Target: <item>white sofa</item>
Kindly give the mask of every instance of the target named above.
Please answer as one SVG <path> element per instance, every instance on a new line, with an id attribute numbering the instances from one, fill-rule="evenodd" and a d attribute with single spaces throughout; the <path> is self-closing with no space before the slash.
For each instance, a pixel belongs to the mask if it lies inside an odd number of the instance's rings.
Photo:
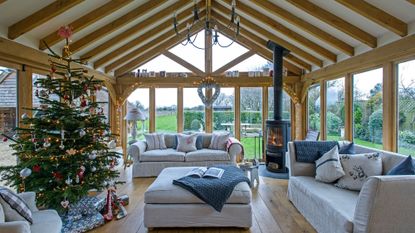
<path id="1" fill-rule="evenodd" d="M 58 214 L 55 210 L 38 210 L 36 206 L 35 199 L 35 192 L 24 192 L 17 195 L 24 200 L 29 207 L 32 212 L 33 225 L 26 221 L 20 221 L 0 222 L 0 233 L 61 233 L 62 223 L 61 219 Z M 4 213 L 2 208 L 11 208 L 2 206 L 0 215 Z"/>
<path id="2" fill-rule="evenodd" d="M 212 135 L 207 133 L 200 133 L 202 140 L 202 148 L 196 151 L 186 153 L 177 151 L 172 147 L 174 146 L 177 134 L 164 134 L 165 142 L 167 149 L 155 150 L 146 151 L 147 145 L 145 141 L 139 141 L 129 146 L 128 151 L 129 155 L 133 158 L 133 177 L 151 177 L 158 176 L 163 169 L 169 167 L 200 166 L 209 166 L 217 164 L 236 164 L 236 157 L 243 152 L 243 148 L 237 139 L 231 138 L 232 143 L 226 151 L 220 150 L 209 149 L 211 138 Z"/>
<path id="3" fill-rule="evenodd" d="M 315 173 L 315 164 L 296 162 L 294 142 L 289 142 L 288 153 L 289 159 L 287 159 L 290 175 L 288 189 L 288 198 L 315 229 L 321 233 L 341 233 L 345 232 L 364 233 L 400 233 L 415 232 L 415 176 L 387 176 L 383 175 L 370 177 L 365 183 L 361 191 L 357 192 L 338 188 L 331 184 L 319 182 L 314 179 Z M 399 154 L 367 148 L 355 145 L 356 153 L 361 153 L 377 151 L 381 153 L 383 168 L 383 174 L 385 174 L 394 166 L 406 157 Z"/>

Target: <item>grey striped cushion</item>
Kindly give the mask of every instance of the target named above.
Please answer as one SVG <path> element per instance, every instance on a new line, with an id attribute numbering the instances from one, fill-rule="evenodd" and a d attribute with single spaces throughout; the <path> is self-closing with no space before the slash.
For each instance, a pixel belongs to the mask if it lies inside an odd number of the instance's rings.
<path id="1" fill-rule="evenodd" d="M 31 224 L 33 223 L 32 214 L 32 213 L 28 206 L 20 197 L 10 190 L 6 188 L 1 187 L 0 190 L 0 203 L 3 207 L 6 222 L 13 221 L 18 221 L 25 220 L 31 223 Z"/>
<path id="2" fill-rule="evenodd" d="M 146 140 L 147 146 L 147 150 L 165 149 L 167 149 L 165 142 L 164 136 L 165 135 L 156 133 L 152 133 L 150 134 L 146 134 L 144 135 Z"/>
<path id="3" fill-rule="evenodd" d="M 327 152 L 321 157 L 317 160 L 315 161 L 316 165 L 316 174 L 315 178 L 316 180 L 324 182 L 329 183 L 333 182 L 342 177 L 346 174 L 345 173 L 341 165 L 337 146 L 334 146 L 331 150 Z"/>
<path id="4" fill-rule="evenodd" d="M 210 149 L 222 150 L 226 150 L 226 148 L 227 142 L 229 138 L 229 134 L 214 134 L 216 133 L 212 134 L 211 142 L 209 146 Z"/>

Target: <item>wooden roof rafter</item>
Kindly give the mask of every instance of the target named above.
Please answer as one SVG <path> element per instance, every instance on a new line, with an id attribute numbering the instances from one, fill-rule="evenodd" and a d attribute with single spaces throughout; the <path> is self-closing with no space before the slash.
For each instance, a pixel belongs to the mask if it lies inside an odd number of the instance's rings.
<path id="1" fill-rule="evenodd" d="M 71 44 L 71 50 L 73 54 L 77 52 L 88 45 L 101 38 L 116 30 L 143 15 L 158 7 L 168 1 L 166 0 L 159 0 L 157 1 L 148 1 L 144 3 L 132 10 L 126 14 L 107 24 L 97 29 L 85 36 L 76 41 Z"/>
<path id="2" fill-rule="evenodd" d="M 8 0 L 0 0 L 0 4 L 1 4 L 7 1 Z"/>
<path id="3" fill-rule="evenodd" d="M 68 24 L 72 29 L 73 33 L 78 32 L 92 24 L 116 11 L 121 8 L 132 2 L 134 0 L 113 0 L 95 9 L 74 21 Z M 58 31 L 55 31 L 42 38 L 39 42 L 39 50 L 45 50 L 46 48 L 44 41 L 50 47 L 58 43 L 63 40 L 58 34 Z"/>
<path id="4" fill-rule="evenodd" d="M 377 47 L 377 39 L 376 37 L 357 27 L 337 16 L 312 3 L 308 0 L 287 0 L 288 2 L 307 13 L 320 20 L 343 32 L 347 34 L 353 38 L 367 45 L 372 48 Z"/>
<path id="5" fill-rule="evenodd" d="M 408 0 L 406 1 L 415 5 L 415 0 Z"/>
<path id="6" fill-rule="evenodd" d="M 337 55 L 327 49 L 308 39 L 292 30 L 278 22 L 267 16 L 247 5 L 238 1 L 237 10 L 252 17 L 256 19 L 275 30 L 283 34 L 289 38 L 299 43 L 313 51 L 317 54 L 328 59 L 333 62 L 337 62 Z M 222 0 L 230 6 L 232 0 Z"/>
<path id="7" fill-rule="evenodd" d="M 103 43 L 92 49 L 81 56 L 83 58 L 91 58 L 96 56 L 115 46 L 114 41 L 121 43 L 129 38 L 133 35 L 150 27 L 153 26 L 159 22 L 167 15 L 172 15 L 176 11 L 182 9 L 188 5 L 189 1 L 185 0 L 179 0 L 179 1 L 168 7 L 155 13 L 145 20 L 136 24 L 125 31 L 109 39 Z M 94 67 L 97 68 L 98 66 Z"/>
<path id="8" fill-rule="evenodd" d="M 306 21 L 300 18 L 286 10 L 268 1 L 258 0 L 252 0 L 253 3 L 276 16 L 283 19 L 288 22 L 294 25 L 316 37 L 335 48 L 347 54 L 347 55 L 354 56 L 354 47 L 339 39 L 335 37 L 321 29 Z"/>
<path id="9" fill-rule="evenodd" d="M 13 40 L 48 21 L 64 12 L 77 5 L 83 2 L 85 0 L 57 0 L 43 8 L 37 11 L 31 15 L 26 17 L 23 19 L 8 27 L 8 38 Z"/>
<path id="10" fill-rule="evenodd" d="M 255 31 L 259 34 L 283 46 L 302 58 L 296 57 L 297 63 L 301 65 L 305 69 L 311 71 L 311 65 L 301 59 L 305 59 L 310 62 L 320 67 L 324 66 L 322 61 L 310 54 L 306 52 L 294 45 L 278 37 L 266 30 L 259 27 L 254 23 L 242 17 L 241 20 L 242 29 L 248 28 Z M 225 14 L 230 13 L 230 10 L 223 6 L 219 4 L 214 4 L 214 9 Z M 241 30 L 241 34 L 245 34 L 245 36 L 252 39 L 260 37 L 252 33 L 247 30 Z M 214 12 L 214 16 L 220 21 L 224 24 L 226 19 L 223 16 L 216 12 Z M 294 54 L 290 56 L 295 57 Z M 266 47 L 266 44 L 263 45 Z"/>
<path id="11" fill-rule="evenodd" d="M 137 57 L 121 67 L 117 69 L 116 69 L 114 73 L 116 77 L 119 77 L 135 69 L 151 59 L 156 57 L 163 53 L 165 51 L 178 44 L 186 38 L 186 35 L 179 36 L 175 36 L 175 33 L 172 38 L 170 38 L 162 43 L 160 44 L 156 44 L 154 48 Z M 196 34 L 198 32 L 202 29 L 202 27 L 198 27 L 196 28 L 192 28 L 192 34 Z M 186 28 L 186 24 L 183 24 L 179 25 L 179 30 L 182 30 Z"/>
<path id="12" fill-rule="evenodd" d="M 162 23 L 151 29 L 145 33 L 131 40 L 125 44 L 118 48 L 105 55 L 94 62 L 94 68 L 98 68 L 121 56 L 138 45 L 152 37 L 158 33 L 172 28 L 171 19 L 165 19 Z M 187 11 L 192 9 L 192 7 L 187 7 L 180 13 L 176 15 L 178 22 L 185 20 L 191 16 L 191 12 Z M 87 57 L 94 54 L 88 52 L 80 57 Z M 199 5 L 200 9 L 203 9 L 205 4 L 203 2 Z M 149 21 L 151 17 L 150 16 Z"/>
<path id="13" fill-rule="evenodd" d="M 266 59 L 267 60 L 272 62 L 273 58 L 272 52 L 269 50 L 255 43 L 241 34 L 237 37 L 237 42 L 241 44 L 249 49 L 254 51 L 259 55 Z M 297 66 L 287 61 L 287 59 L 283 59 L 283 66 L 289 71 L 295 74 L 296 75 L 301 75 L 302 73 L 302 69 Z M 223 23 L 219 21 L 219 26 L 223 34 L 229 37 L 233 34 L 232 33 Z M 211 15 L 215 16 L 215 11 L 213 11 Z"/>
<path id="14" fill-rule="evenodd" d="M 150 42 L 146 43 L 146 44 L 139 47 L 113 62 L 105 67 L 105 72 L 107 73 L 113 71 L 113 70 L 118 68 L 124 64 L 127 63 L 135 58 L 136 58 L 148 50 L 149 50 L 157 46 L 167 40 L 175 36 L 175 31 L 171 30 L 155 38 Z M 188 20 L 178 25 L 178 29 L 179 31 L 185 29 L 187 23 L 191 23 L 192 19 L 188 19 Z M 200 17 L 204 17 L 206 13 L 206 11 L 202 11 L 200 15 Z"/>
<path id="15" fill-rule="evenodd" d="M 382 10 L 367 2 L 359 0 L 335 0 L 339 3 L 354 11 L 363 16 L 385 28 L 394 33 L 402 37 L 408 35 L 408 25 L 404 22 Z"/>

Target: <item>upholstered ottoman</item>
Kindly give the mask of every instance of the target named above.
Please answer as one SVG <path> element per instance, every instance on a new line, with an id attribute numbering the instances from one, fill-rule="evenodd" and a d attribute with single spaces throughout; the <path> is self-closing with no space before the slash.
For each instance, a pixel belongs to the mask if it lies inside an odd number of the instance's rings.
<path id="1" fill-rule="evenodd" d="M 249 185 L 245 182 L 241 182 L 235 187 L 233 192 L 223 208 L 221 212 L 217 212 L 214 208 L 206 204 L 198 198 L 188 191 L 178 186 L 172 184 L 173 179 L 177 179 L 182 177 L 194 167 L 176 167 L 172 168 L 165 168 L 145 192 L 144 199 L 145 204 L 144 209 L 144 224 L 147 228 L 170 227 L 235 227 L 250 228 L 252 224 L 251 199 L 251 191 Z"/>

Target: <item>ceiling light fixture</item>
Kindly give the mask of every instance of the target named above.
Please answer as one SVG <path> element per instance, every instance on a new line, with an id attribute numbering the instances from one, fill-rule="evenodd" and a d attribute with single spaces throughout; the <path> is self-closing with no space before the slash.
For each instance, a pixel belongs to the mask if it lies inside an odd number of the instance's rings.
<path id="1" fill-rule="evenodd" d="M 221 44 L 219 40 L 219 35 L 220 31 L 218 25 L 219 24 L 216 20 L 211 18 L 211 0 L 206 0 L 206 17 L 204 21 L 199 18 L 199 9 L 197 5 L 198 0 L 194 0 L 193 15 L 193 23 L 187 23 L 186 30 L 180 34 L 178 30 L 178 24 L 177 15 L 178 14 L 174 13 L 173 20 L 173 25 L 177 36 L 186 35 L 186 40 L 180 44 L 185 46 L 189 44 L 193 45 L 196 48 L 204 50 L 205 48 L 198 46 L 196 42 L 198 34 L 192 36 L 192 28 L 195 28 L 199 26 L 203 27 L 207 36 L 211 36 L 212 40 L 211 46 L 217 45 L 223 48 L 231 46 L 234 42 L 239 34 L 240 26 L 240 17 L 236 13 L 236 2 L 237 1 L 233 0 L 231 4 L 232 10 L 231 9 L 230 21 L 226 28 L 232 32 L 231 42 L 227 44 Z"/>

